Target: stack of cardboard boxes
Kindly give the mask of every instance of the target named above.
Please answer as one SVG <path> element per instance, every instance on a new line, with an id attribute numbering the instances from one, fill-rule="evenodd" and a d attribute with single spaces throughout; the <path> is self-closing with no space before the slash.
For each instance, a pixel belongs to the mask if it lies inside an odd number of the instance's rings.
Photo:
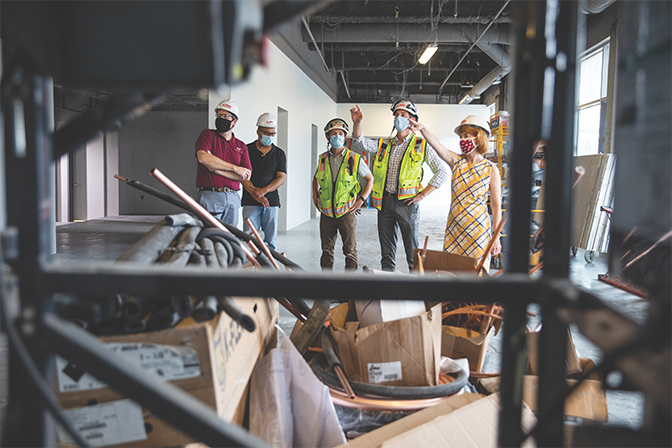
<path id="1" fill-rule="evenodd" d="M 157 381 L 169 381 L 214 409 L 223 420 L 243 425 L 248 395 L 248 381 L 255 365 L 277 342 L 278 305 L 274 300 L 263 298 L 245 298 L 237 301 L 242 311 L 254 318 L 256 331 L 249 333 L 223 312 L 211 321 L 179 326 L 170 330 L 100 338 L 110 350 L 134 360 L 148 373 L 156 376 Z M 176 446 L 194 442 L 191 438 L 166 423 L 130 399 L 122 396 L 65 359 L 56 358 L 58 397 L 63 407 L 76 424 L 84 438 L 99 446 Z M 60 441 L 67 445 L 68 437 L 59 430 Z"/>

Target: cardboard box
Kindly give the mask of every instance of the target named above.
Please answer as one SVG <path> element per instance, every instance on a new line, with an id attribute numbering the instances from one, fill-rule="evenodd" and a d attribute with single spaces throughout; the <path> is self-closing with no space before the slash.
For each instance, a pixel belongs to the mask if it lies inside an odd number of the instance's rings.
<path id="1" fill-rule="evenodd" d="M 331 310 L 328 318 L 331 322 L 330 328 L 339 358 L 348 378 L 355 381 L 396 386 L 428 386 L 437 384 L 441 349 L 441 305 L 437 304 L 419 316 L 383 323 L 361 328 L 356 320 L 355 312 L 346 304 L 341 304 Z"/>
<path id="2" fill-rule="evenodd" d="M 535 329 L 530 332 L 526 333 L 526 349 L 530 375 L 538 375 L 538 361 L 539 339 L 539 333 L 541 329 L 541 325 L 537 325 Z M 581 372 L 581 365 L 578 353 L 573 342 L 571 332 L 568 328 L 567 346 L 566 371 L 568 375 L 574 375 Z"/>
<path id="3" fill-rule="evenodd" d="M 467 329 L 443 325 L 442 330 L 441 355 L 454 359 L 466 358 L 469 362 L 469 367 L 471 371 L 478 372 L 482 372 L 483 367 L 491 338 L 494 332 L 494 327 L 491 327 L 489 331 L 485 334 Z"/>
<path id="4" fill-rule="evenodd" d="M 354 301 L 358 320 L 361 328 L 377 324 L 421 315 L 426 311 L 425 302 L 417 300 L 371 300 L 367 301 L 361 300 Z"/>
<path id="5" fill-rule="evenodd" d="M 424 424 L 382 443 L 380 448 L 435 447 L 455 447 L 463 448 L 472 447 L 477 448 L 497 446 L 500 404 L 499 394 L 495 394 L 462 407 L 448 414 L 436 418 Z M 523 431 L 528 432 L 536 423 L 536 419 L 529 408 L 523 405 L 521 420 Z M 531 447 L 535 445 L 533 440 L 528 439 L 523 443 L 522 447 Z"/>
<path id="6" fill-rule="evenodd" d="M 569 396 L 565 402 L 564 414 L 567 416 L 578 417 L 591 420 L 604 422 L 608 420 L 608 409 L 605 390 L 603 389 L 601 381 L 593 379 L 587 379 Z M 523 385 L 523 400 L 535 413 L 537 410 L 538 376 L 525 375 Z M 494 393 L 499 391 L 500 378 L 481 379 L 481 385 L 489 392 Z M 568 387 L 572 387 L 577 381 L 569 378 L 567 382 Z"/>
<path id="7" fill-rule="evenodd" d="M 235 300 L 241 309 L 253 318 L 257 329 L 251 333 L 246 331 L 223 312 L 212 321 L 160 331 L 100 338 L 113 350 L 127 355 L 158 376 L 170 381 L 214 409 L 223 420 L 242 425 L 247 405 L 248 381 L 256 362 L 277 345 L 278 303 L 271 299 L 257 298 L 246 298 Z M 57 359 L 57 394 L 62 406 L 84 426 L 91 428 L 85 434 L 106 442 L 98 446 L 173 446 L 186 444 L 194 440 L 138 405 L 62 359 Z M 119 434 L 113 432 L 116 424 L 120 428 Z M 106 424 L 99 423 L 104 417 Z"/>
<path id="8" fill-rule="evenodd" d="M 427 250 L 422 264 L 425 272 L 444 271 L 451 271 L 449 272 L 462 271 L 474 273 L 480 261 L 478 258 L 474 258 L 442 251 Z M 419 271 L 419 266 L 418 260 L 423 250 L 415 248 L 413 257 L 414 261 L 414 271 Z"/>
<path id="9" fill-rule="evenodd" d="M 379 448 L 384 442 L 444 415 L 446 415 L 483 398 L 481 394 L 467 393 L 457 395 L 453 395 L 435 405 L 412 414 L 354 439 L 345 444 L 341 445 L 336 448 Z"/>

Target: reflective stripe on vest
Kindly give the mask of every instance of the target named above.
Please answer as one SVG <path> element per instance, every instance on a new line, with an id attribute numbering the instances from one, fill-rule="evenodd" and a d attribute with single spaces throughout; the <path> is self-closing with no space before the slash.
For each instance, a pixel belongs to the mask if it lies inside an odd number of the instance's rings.
<path id="1" fill-rule="evenodd" d="M 417 136 L 413 135 L 407 147 L 401 162 L 399 173 L 397 196 L 401 200 L 410 198 L 418 194 L 422 189 L 421 185 L 423 174 L 422 166 L 424 162 L 426 145 L 426 140 L 420 139 L 420 144 L 416 144 L 418 140 Z M 381 211 L 386 181 L 389 160 L 392 144 L 391 139 L 386 146 L 383 146 L 384 141 L 380 138 L 378 151 L 373 164 L 374 185 L 371 193 L 372 205 Z"/>
<path id="2" fill-rule="evenodd" d="M 328 216 L 338 218 L 346 214 L 353 205 L 356 200 L 361 189 L 358 178 L 359 163 L 362 157 L 344 147 L 344 157 L 338 172 L 336 182 L 333 182 L 331 167 L 328 158 L 328 153 L 323 153 L 320 157 L 319 169 L 316 176 L 320 189 L 318 196 L 318 202 L 321 212 Z"/>
<path id="3" fill-rule="evenodd" d="M 382 201 L 383 195 L 387 172 L 387 163 L 389 159 L 389 145 L 384 148 L 384 141 L 381 137 L 378 144 L 378 150 L 373 161 L 373 165 L 372 172 L 374 176 L 374 184 L 371 193 L 371 204 L 380 211 L 382 207 Z"/>

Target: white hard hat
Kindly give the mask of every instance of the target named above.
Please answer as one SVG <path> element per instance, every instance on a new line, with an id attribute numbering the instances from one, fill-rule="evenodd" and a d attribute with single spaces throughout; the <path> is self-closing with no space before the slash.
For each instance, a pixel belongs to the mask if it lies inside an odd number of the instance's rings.
<path id="1" fill-rule="evenodd" d="M 224 110 L 234 115 L 234 116 L 237 120 L 239 117 L 239 109 L 236 103 L 230 100 L 224 100 L 219 103 L 215 109 L 215 114 L 219 110 Z"/>
<path id="2" fill-rule="evenodd" d="M 346 135 L 349 133 L 349 127 L 347 123 L 342 119 L 338 118 L 334 118 L 328 122 L 324 129 L 325 135 L 329 133 L 330 131 L 335 129 L 339 129 L 344 131 Z"/>
<path id="3" fill-rule="evenodd" d="M 461 123 L 455 128 L 454 132 L 459 135 L 459 130 L 461 127 L 466 125 L 481 129 L 485 131 L 488 137 L 489 137 L 491 133 L 490 128 L 488 121 L 480 116 L 474 115 L 470 115 L 461 121 Z"/>
<path id="4" fill-rule="evenodd" d="M 260 116 L 259 117 L 257 121 L 256 126 L 261 127 L 273 128 L 277 128 L 277 120 L 275 116 L 273 114 L 269 113 L 265 113 Z"/>
<path id="5" fill-rule="evenodd" d="M 417 108 L 413 102 L 409 100 L 402 99 L 397 101 L 391 106 L 391 110 L 393 114 L 398 110 L 404 110 L 415 117 L 417 121 L 419 118 Z"/>

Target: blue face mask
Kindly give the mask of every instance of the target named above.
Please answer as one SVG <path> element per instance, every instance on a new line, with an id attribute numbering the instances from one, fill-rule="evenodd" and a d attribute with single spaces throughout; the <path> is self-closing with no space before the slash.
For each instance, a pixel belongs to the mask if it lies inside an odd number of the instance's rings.
<path id="1" fill-rule="evenodd" d="M 262 146 L 269 146 L 273 143 L 274 139 L 273 137 L 265 135 L 262 135 L 260 139 L 260 142 Z"/>
<path id="2" fill-rule="evenodd" d="M 394 119 L 394 126 L 397 131 L 398 132 L 402 132 L 408 128 L 408 118 L 400 116 L 395 116 Z"/>
<path id="3" fill-rule="evenodd" d="M 332 135 L 329 140 L 332 147 L 333 148 L 338 149 L 344 146 L 344 137 L 340 135 L 336 134 L 338 135 Z"/>

